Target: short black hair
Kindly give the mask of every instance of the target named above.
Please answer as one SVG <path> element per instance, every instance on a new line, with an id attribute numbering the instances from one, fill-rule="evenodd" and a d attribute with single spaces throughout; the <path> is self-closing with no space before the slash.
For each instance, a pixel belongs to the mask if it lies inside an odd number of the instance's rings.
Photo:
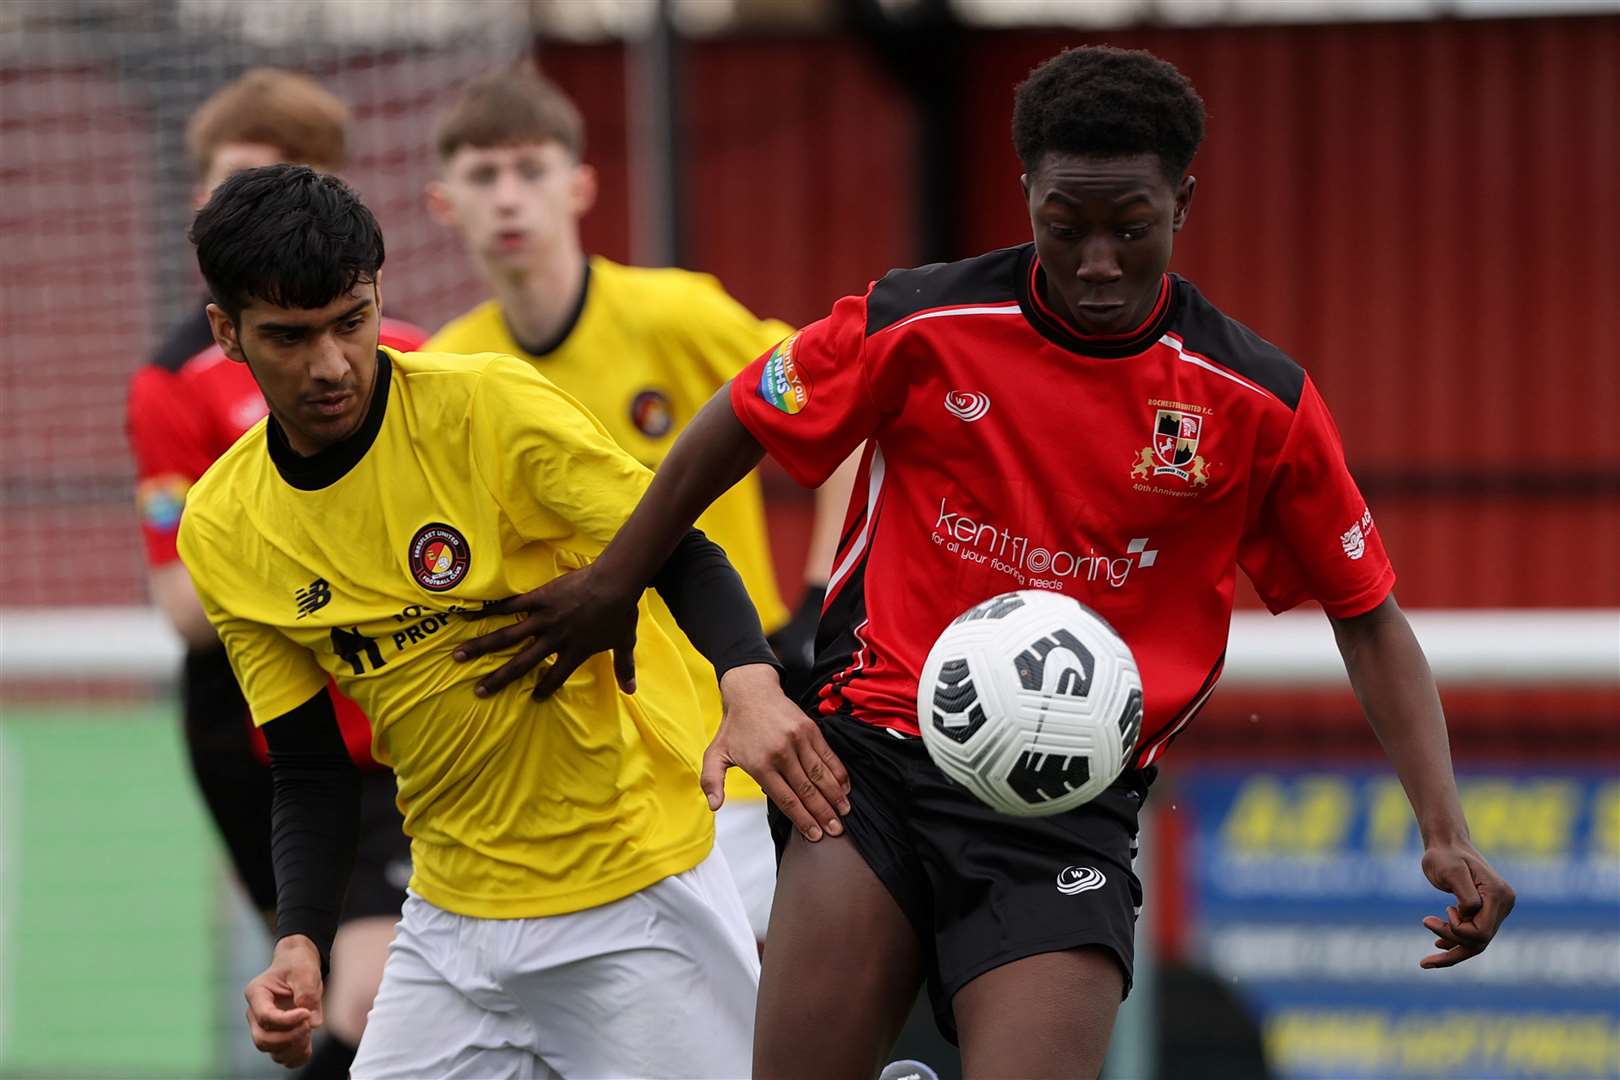
<path id="1" fill-rule="evenodd" d="M 188 236 L 197 249 L 198 264 L 213 299 L 234 322 L 253 300 L 290 308 L 322 308 L 361 284 L 374 281 L 385 257 L 381 228 L 357 194 L 341 180 L 301 165 L 277 164 L 241 171 L 220 184 L 194 219 Z"/>
<path id="2" fill-rule="evenodd" d="M 1037 170 L 1049 152 L 1096 157 L 1117 157 L 1151 154 L 1158 156 L 1172 184 L 1185 174 L 1204 136 L 1205 106 L 1189 80 L 1173 65 L 1147 52 L 1098 46 L 1068 49 L 1036 67 L 1016 89 L 1012 128 L 1015 149 L 1027 173 Z"/>

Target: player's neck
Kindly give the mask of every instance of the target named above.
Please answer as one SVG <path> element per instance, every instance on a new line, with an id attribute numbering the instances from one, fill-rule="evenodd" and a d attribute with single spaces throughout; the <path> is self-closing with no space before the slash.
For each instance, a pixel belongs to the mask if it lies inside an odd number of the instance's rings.
<path id="1" fill-rule="evenodd" d="M 586 257 L 581 248 L 576 245 L 546 259 L 539 265 L 520 274 L 504 275 L 492 278 L 493 291 L 507 325 L 519 344 L 532 351 L 540 347 L 553 348 L 576 315 L 585 283 Z"/>

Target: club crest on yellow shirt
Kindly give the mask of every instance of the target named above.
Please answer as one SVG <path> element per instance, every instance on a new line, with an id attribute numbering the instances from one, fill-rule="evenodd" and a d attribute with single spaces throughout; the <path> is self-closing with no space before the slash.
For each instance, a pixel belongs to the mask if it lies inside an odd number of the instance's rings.
<path id="1" fill-rule="evenodd" d="M 644 435 L 650 438 L 659 438 L 668 434 L 673 426 L 673 415 L 669 399 L 662 391 L 655 389 L 646 389 L 635 395 L 630 406 L 630 417 L 636 428 Z"/>
<path id="2" fill-rule="evenodd" d="M 448 591 L 464 579 L 470 566 L 470 551 L 466 540 L 458 530 L 447 524 L 435 522 L 424 526 L 416 532 L 409 546 L 408 559 L 411 572 L 417 583 L 425 589 L 436 592 Z"/>

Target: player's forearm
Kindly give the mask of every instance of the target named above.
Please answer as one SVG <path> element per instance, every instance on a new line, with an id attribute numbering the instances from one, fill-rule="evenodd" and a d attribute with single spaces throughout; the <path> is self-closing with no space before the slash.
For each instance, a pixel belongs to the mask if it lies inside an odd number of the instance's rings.
<path id="1" fill-rule="evenodd" d="M 651 581 L 700 514 L 757 465 L 765 451 L 732 411 L 728 386 L 723 388 L 703 407 L 677 440 L 635 510 L 596 562 L 596 578 L 621 590 L 627 596 L 638 595 Z"/>
<path id="2" fill-rule="evenodd" d="M 1468 830 L 1456 788 L 1445 719 L 1432 673 L 1409 623 L 1391 595 L 1375 610 L 1350 619 L 1332 619 L 1335 634 L 1354 691 L 1368 720 L 1402 782 L 1426 845 L 1468 839 Z"/>
<path id="3" fill-rule="evenodd" d="M 264 726 L 270 754 L 273 789 L 271 847 L 277 885 L 277 938 L 308 937 L 319 951 L 324 971 L 330 953 L 357 847 L 360 821 L 359 775 L 347 753 L 327 691 L 323 689 L 303 705 Z"/>
<path id="4" fill-rule="evenodd" d="M 217 633 L 207 617 L 185 566 L 178 560 L 149 570 L 149 586 L 154 602 L 189 649 L 197 650 L 217 647 L 219 640 Z"/>
<path id="5" fill-rule="evenodd" d="M 723 550 L 696 528 L 689 530 L 652 582 L 690 642 L 715 668 L 717 679 L 736 667 L 754 664 L 775 664 L 776 657 L 766 641 L 758 616 L 739 575 L 728 561 Z"/>
<path id="6" fill-rule="evenodd" d="M 804 570 L 804 580 L 807 586 L 825 588 L 830 576 L 861 455 L 859 448 L 850 455 L 815 493 L 815 512 Z"/>

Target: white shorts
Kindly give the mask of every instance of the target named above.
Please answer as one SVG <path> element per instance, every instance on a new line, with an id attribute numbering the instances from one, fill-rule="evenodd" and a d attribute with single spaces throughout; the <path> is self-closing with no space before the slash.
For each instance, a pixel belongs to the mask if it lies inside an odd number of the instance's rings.
<path id="1" fill-rule="evenodd" d="M 728 799 L 715 814 L 716 845 L 723 853 L 744 905 L 750 925 L 757 940 L 765 941 L 776 881 L 776 853 L 767 818 L 767 803 L 762 799 L 746 800 Z"/>
<path id="2" fill-rule="evenodd" d="M 615 902 L 564 915 L 527 919 L 479 919 L 449 913 L 409 894 L 351 1073 L 352 1080 L 459 1078 L 530 1080 L 549 1078 L 747 1077 L 751 1070 L 752 1031 L 759 973 L 756 946 L 722 854 L 717 851 L 697 866 Z"/>

